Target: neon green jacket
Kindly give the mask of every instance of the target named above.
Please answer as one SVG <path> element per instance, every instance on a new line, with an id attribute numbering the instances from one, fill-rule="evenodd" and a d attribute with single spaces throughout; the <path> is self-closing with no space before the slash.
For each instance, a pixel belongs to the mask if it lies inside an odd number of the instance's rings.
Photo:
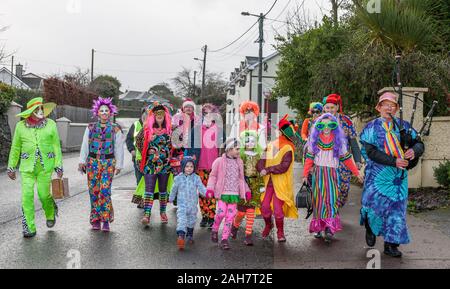
<path id="1" fill-rule="evenodd" d="M 45 171 L 48 172 L 55 170 L 62 170 L 62 155 L 60 141 L 55 121 L 46 118 L 46 123 L 44 127 L 36 128 L 27 127 L 25 120 L 19 122 L 16 127 L 14 136 L 10 152 L 8 164 L 8 170 L 15 171 L 20 160 L 19 172 L 33 172 L 36 161 L 36 152 L 38 147 L 41 153 Z"/>

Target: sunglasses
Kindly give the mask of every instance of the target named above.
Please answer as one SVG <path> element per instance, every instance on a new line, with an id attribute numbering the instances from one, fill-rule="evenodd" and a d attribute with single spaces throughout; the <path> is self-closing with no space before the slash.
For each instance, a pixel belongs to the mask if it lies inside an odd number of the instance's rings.
<path id="1" fill-rule="evenodd" d="M 323 112 L 319 110 L 318 110 L 312 110 L 311 113 L 314 114 L 319 114 Z"/>
<path id="2" fill-rule="evenodd" d="M 331 129 L 329 130 L 334 130 L 338 127 L 338 123 L 333 121 L 333 122 L 326 123 L 322 122 L 318 122 L 315 126 L 317 130 L 321 131 L 327 128 Z"/>
<path id="3" fill-rule="evenodd" d="M 156 116 L 164 116 L 165 115 L 165 111 L 163 110 L 157 110 L 155 113 Z"/>

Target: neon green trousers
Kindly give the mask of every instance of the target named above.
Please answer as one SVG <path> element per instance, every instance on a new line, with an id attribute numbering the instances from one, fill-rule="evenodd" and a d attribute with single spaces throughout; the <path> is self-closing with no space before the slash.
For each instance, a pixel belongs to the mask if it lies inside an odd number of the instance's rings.
<path id="1" fill-rule="evenodd" d="M 21 172 L 22 196 L 22 221 L 23 233 L 32 233 L 36 232 L 35 219 L 35 213 L 34 198 L 35 186 L 37 183 L 37 188 L 38 196 L 43 208 L 47 220 L 55 220 L 56 205 L 50 192 L 52 172 L 45 172 L 39 161 L 37 161 L 33 172 L 29 173 Z"/>

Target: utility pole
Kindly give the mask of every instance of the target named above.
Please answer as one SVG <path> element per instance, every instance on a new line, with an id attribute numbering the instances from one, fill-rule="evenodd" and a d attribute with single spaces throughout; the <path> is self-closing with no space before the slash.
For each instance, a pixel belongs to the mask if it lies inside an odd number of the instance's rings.
<path id="1" fill-rule="evenodd" d="M 261 13 L 259 15 L 255 14 L 252 14 L 248 12 L 241 12 L 241 15 L 246 16 L 251 16 L 258 17 L 259 27 L 259 40 L 258 38 L 259 46 L 258 69 L 257 98 L 257 102 L 260 108 L 261 112 L 267 113 L 266 112 L 262 103 L 262 84 L 263 58 L 263 54 L 264 32 L 263 27 L 265 16 L 265 14 Z"/>
<path id="2" fill-rule="evenodd" d="M 258 80 L 258 89 L 257 94 L 258 92 L 258 104 L 262 112 L 266 113 L 266 111 L 263 111 L 262 96 L 262 71 L 263 62 L 262 64 L 263 58 L 263 51 L 264 33 L 263 26 L 264 18 L 264 14 L 260 12 L 259 19 L 259 40 L 258 38 L 259 46 L 259 59 Z"/>
<path id="3" fill-rule="evenodd" d="M 205 84 L 206 68 L 206 64 L 207 50 L 207 46 L 206 44 L 203 48 L 204 55 L 203 60 L 203 65 L 202 82 L 201 99 L 203 102 L 205 90 Z"/>
<path id="4" fill-rule="evenodd" d="M 93 82 L 94 78 L 94 55 L 95 51 L 93 48 L 91 51 L 91 82 Z"/>
<path id="5" fill-rule="evenodd" d="M 195 98 L 196 86 L 196 77 L 197 71 L 194 71 L 194 79 L 193 84 L 194 82 L 193 87 L 193 91 L 192 96 L 193 100 Z"/>
<path id="6" fill-rule="evenodd" d="M 11 81 L 10 79 L 11 83 L 11 86 L 13 86 L 13 75 L 14 61 L 14 56 L 12 56 L 11 67 Z"/>

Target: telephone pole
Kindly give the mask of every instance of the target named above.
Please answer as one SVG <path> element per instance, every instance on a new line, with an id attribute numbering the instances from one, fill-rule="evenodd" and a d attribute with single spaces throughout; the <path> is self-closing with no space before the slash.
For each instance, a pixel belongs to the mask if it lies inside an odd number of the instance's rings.
<path id="1" fill-rule="evenodd" d="M 13 86 L 13 75 L 14 61 L 14 56 L 12 56 L 11 67 L 11 81 L 10 79 L 11 83 L 11 86 Z"/>
<path id="2" fill-rule="evenodd" d="M 265 14 L 261 13 L 259 15 L 248 13 L 250 12 L 241 12 L 241 15 L 246 16 L 251 16 L 258 17 L 259 27 L 259 36 L 258 40 L 259 44 L 258 71 L 258 76 L 257 97 L 257 101 L 259 106 L 261 110 L 261 112 L 265 112 L 267 111 L 263 111 L 264 105 L 263 107 L 262 100 L 262 87 L 263 57 L 263 53 L 264 33 L 263 25 L 264 25 Z"/>
<path id="3" fill-rule="evenodd" d="M 93 48 L 91 51 L 91 82 L 93 82 L 94 78 L 94 55 L 95 51 Z"/>
<path id="4" fill-rule="evenodd" d="M 192 99 L 196 98 L 195 97 L 196 89 L 196 79 L 197 71 L 194 71 L 194 74 L 193 87 Z"/>
<path id="5" fill-rule="evenodd" d="M 202 46 L 202 51 L 204 52 L 204 56 L 203 59 L 195 58 L 193 59 L 196 60 L 201 61 L 203 62 L 202 69 L 202 81 L 201 96 L 201 100 L 203 100 L 205 93 L 205 86 L 206 68 L 206 64 L 207 50 L 207 46 L 206 44 L 203 48 Z"/>
<path id="6" fill-rule="evenodd" d="M 202 80 L 202 84 L 201 97 L 202 101 L 203 101 L 205 93 L 205 85 L 206 67 L 206 63 L 207 49 L 207 45 L 205 45 L 203 49 L 204 54 L 203 61 L 203 67 Z"/>

